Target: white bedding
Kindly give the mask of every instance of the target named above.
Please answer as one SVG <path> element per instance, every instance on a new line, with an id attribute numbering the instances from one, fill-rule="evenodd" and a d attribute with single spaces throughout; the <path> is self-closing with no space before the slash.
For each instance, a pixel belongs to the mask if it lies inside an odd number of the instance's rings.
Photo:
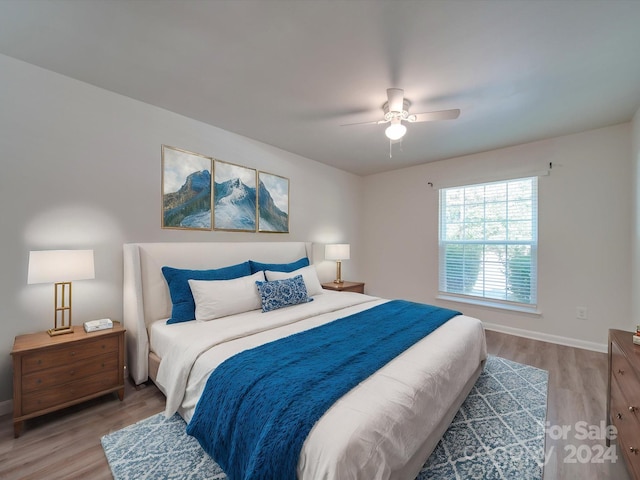
<path id="1" fill-rule="evenodd" d="M 331 407 L 313 428 L 303 446 L 298 465 L 298 478 L 303 479 L 368 479 L 404 478 L 406 466 L 420 448 L 426 437 L 438 424 L 486 356 L 483 326 L 479 320 L 461 315 L 454 318 L 412 347 L 352 390 Z M 191 322 L 169 325 L 157 321 L 150 328 L 151 349 L 162 358 L 156 381 L 168 398 L 165 414 L 169 416 L 178 411 L 186 421 L 190 420 L 210 372 L 226 359 L 239 352 L 334 320 L 380 304 L 387 300 L 354 293 L 326 291 L 312 302 L 266 313 L 254 311 L 205 322 Z"/>

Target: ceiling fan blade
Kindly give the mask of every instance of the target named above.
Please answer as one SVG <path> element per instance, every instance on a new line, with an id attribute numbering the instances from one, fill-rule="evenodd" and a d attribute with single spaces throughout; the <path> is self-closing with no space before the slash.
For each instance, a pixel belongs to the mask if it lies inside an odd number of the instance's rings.
<path id="1" fill-rule="evenodd" d="M 452 109 L 450 110 L 446 110 L 430 112 L 409 115 L 408 122 L 422 122 L 433 121 L 446 120 L 457 119 L 460 114 L 460 109 Z"/>
<path id="2" fill-rule="evenodd" d="M 388 121 L 386 120 L 378 120 L 380 121 L 361 122 L 345 124 L 339 125 L 342 126 L 347 126 L 364 125 L 368 125 L 381 124 L 388 123 Z"/>
<path id="3" fill-rule="evenodd" d="M 404 97 L 404 93 L 403 89 L 392 88 L 387 89 L 388 103 L 388 107 L 389 111 L 396 112 L 402 112 L 403 110 Z"/>

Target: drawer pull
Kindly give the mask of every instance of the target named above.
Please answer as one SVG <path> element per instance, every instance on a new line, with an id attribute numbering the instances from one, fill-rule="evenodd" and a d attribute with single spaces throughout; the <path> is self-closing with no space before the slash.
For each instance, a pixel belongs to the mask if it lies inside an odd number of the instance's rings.
<path id="1" fill-rule="evenodd" d="M 71 353 L 71 356 L 75 356 L 76 354 L 75 350 L 74 352 L 73 350 Z"/>
<path id="2" fill-rule="evenodd" d="M 633 412 L 637 411 L 637 407 L 633 406 L 629 406 L 628 410 L 631 412 Z"/>
<path id="3" fill-rule="evenodd" d="M 622 415 L 621 413 L 617 413 L 616 417 L 619 419 L 622 419 Z"/>
<path id="4" fill-rule="evenodd" d="M 620 369 L 619 368 L 617 373 L 621 375 L 625 374 L 624 373 L 624 370 Z"/>
<path id="5" fill-rule="evenodd" d="M 629 448 L 629 449 L 631 453 L 636 454 L 637 456 L 638 452 L 638 448 L 632 447 Z"/>

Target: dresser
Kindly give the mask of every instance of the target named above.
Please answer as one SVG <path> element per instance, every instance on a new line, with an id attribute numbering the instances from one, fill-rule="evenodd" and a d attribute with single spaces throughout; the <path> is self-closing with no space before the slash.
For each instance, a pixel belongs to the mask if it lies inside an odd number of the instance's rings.
<path id="1" fill-rule="evenodd" d="M 632 339 L 633 332 L 610 329 L 609 333 L 608 352 L 609 367 L 608 380 L 607 411 L 609 424 L 615 425 L 617 432 L 618 455 L 624 458 L 629 472 L 632 478 L 640 479 L 640 345 L 634 345 Z"/>
<path id="2" fill-rule="evenodd" d="M 55 411 L 108 393 L 117 392 L 121 401 L 124 397 L 124 329 L 119 322 L 114 322 L 114 328 L 86 334 L 82 326 L 75 326 L 73 333 L 51 337 L 45 332 L 16 336 L 11 354 L 13 358 L 13 417 L 15 438 L 19 436 L 25 420 Z"/>

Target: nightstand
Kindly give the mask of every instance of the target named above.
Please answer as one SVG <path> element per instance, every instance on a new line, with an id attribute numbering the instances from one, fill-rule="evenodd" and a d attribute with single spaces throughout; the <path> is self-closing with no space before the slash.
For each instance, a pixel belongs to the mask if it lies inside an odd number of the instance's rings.
<path id="1" fill-rule="evenodd" d="M 124 336 L 125 330 L 120 323 L 114 321 L 113 328 L 89 333 L 85 332 L 83 326 L 74 326 L 74 333 L 51 337 L 45 332 L 16 336 L 11 354 L 13 358 L 13 417 L 15 438 L 20 435 L 24 421 L 42 415 L 116 391 L 120 400 L 124 399 Z"/>
<path id="2" fill-rule="evenodd" d="M 341 292 L 345 291 L 359 293 L 364 294 L 364 290 L 365 282 L 351 282 L 345 281 L 341 283 L 330 282 L 322 284 L 322 288 Z"/>

